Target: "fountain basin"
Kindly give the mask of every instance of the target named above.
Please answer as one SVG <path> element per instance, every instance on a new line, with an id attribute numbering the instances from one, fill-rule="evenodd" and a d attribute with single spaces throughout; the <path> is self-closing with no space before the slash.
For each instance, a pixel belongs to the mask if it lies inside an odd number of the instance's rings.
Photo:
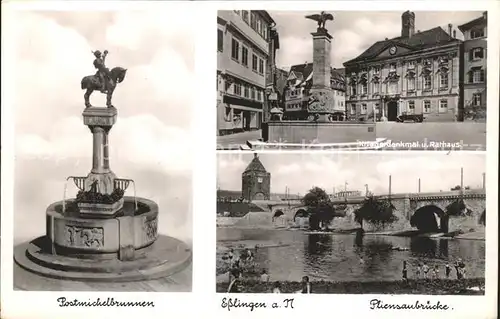
<path id="1" fill-rule="evenodd" d="M 121 247 L 130 247 L 136 250 L 152 244 L 158 238 L 158 205 L 153 201 L 143 198 L 136 198 L 138 207 L 136 211 L 134 197 L 123 197 L 123 208 L 112 218 L 103 218 L 99 216 L 92 217 L 87 214 L 83 215 L 77 210 L 74 199 L 66 200 L 66 212 L 63 212 L 63 201 L 52 203 L 46 210 L 46 234 L 52 244 L 55 253 L 70 256 L 89 257 L 93 254 L 118 254 Z M 101 259 L 106 256 L 94 256 Z"/>
<path id="2" fill-rule="evenodd" d="M 192 253 L 190 247 L 176 238 L 158 234 L 158 204 L 145 198 L 123 197 L 123 208 L 112 218 L 99 215 L 91 216 L 81 213 L 75 199 L 56 202 L 48 207 L 46 213 L 46 235 L 14 247 L 14 261 L 23 269 L 46 277 L 69 280 L 100 282 L 121 282 L 151 280 L 170 276 L 187 268 L 191 263 Z"/>

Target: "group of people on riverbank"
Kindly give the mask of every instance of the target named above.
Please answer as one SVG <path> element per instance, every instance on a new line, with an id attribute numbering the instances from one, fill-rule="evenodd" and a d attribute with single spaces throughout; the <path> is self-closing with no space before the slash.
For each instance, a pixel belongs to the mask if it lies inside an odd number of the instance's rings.
<path id="1" fill-rule="evenodd" d="M 421 263 L 419 262 L 415 268 L 415 279 L 440 279 L 440 265 L 436 264 L 433 266 L 429 266 L 425 261 Z M 460 257 L 453 265 L 455 269 L 456 279 L 464 279 L 466 276 L 466 271 L 465 264 Z M 448 261 L 444 266 L 444 273 L 446 279 L 450 279 L 451 275 L 452 269 Z M 408 280 L 408 265 L 407 261 L 403 261 L 402 278 L 404 280 Z"/>
<path id="2" fill-rule="evenodd" d="M 258 246 L 256 245 L 253 252 L 250 248 L 246 248 L 237 256 L 233 248 L 222 258 L 230 265 L 229 270 L 229 281 L 230 283 L 227 292 L 230 293 L 244 293 L 243 272 L 251 273 L 255 272 L 255 267 L 254 258 L 256 251 L 257 253 Z M 308 276 L 303 276 L 301 283 L 301 289 L 294 293 L 311 293 L 311 283 Z M 270 283 L 270 276 L 265 269 L 260 272 L 260 282 L 265 283 Z M 272 293 L 282 293 L 281 283 L 277 281 L 273 283 L 271 290 Z"/>

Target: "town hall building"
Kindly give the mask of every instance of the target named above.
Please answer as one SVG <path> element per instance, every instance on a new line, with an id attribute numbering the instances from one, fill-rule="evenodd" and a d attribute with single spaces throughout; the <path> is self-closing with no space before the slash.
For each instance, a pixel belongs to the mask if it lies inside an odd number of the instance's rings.
<path id="1" fill-rule="evenodd" d="M 448 24 L 448 32 L 439 27 L 423 31 L 415 30 L 415 13 L 408 11 L 402 14 L 402 23 L 401 36 L 391 39 L 377 41 L 359 56 L 344 63 L 347 85 L 346 99 L 348 119 L 357 120 L 373 120 L 374 114 L 377 121 L 396 121 L 398 116 L 405 114 L 423 114 L 425 121 L 458 121 L 460 107 L 460 85 L 463 75 L 459 65 L 461 41 L 455 37 L 455 32 L 452 33 L 452 25 Z"/>

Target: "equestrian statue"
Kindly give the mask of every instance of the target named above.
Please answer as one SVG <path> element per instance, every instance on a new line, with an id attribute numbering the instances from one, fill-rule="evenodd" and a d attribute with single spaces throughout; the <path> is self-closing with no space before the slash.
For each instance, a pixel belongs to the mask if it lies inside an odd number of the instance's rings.
<path id="1" fill-rule="evenodd" d="M 326 11 L 321 11 L 321 13 L 320 14 L 316 14 L 310 15 L 305 16 L 305 18 L 313 20 L 317 22 L 318 24 L 318 30 L 326 30 L 325 26 L 326 22 L 326 21 L 330 20 L 332 21 L 334 20 L 333 15 L 325 12 Z"/>
<path id="2" fill-rule="evenodd" d="M 81 81 L 81 88 L 86 91 L 84 95 L 86 109 L 87 108 L 92 106 L 89 100 L 91 95 L 96 89 L 102 93 L 107 95 L 106 103 L 107 107 L 113 107 L 111 100 L 112 100 L 112 96 L 117 84 L 122 82 L 126 76 L 127 69 L 120 67 L 115 67 L 110 70 L 106 67 L 105 62 L 106 57 L 109 51 L 105 50 L 102 54 L 99 50 L 93 52 L 95 59 L 93 64 L 97 71 L 95 75 L 84 76 Z"/>

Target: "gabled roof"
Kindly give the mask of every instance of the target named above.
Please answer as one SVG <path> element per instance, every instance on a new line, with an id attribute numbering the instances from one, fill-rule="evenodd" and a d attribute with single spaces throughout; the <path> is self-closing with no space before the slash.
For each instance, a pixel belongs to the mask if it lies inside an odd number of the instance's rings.
<path id="1" fill-rule="evenodd" d="M 247 167 L 246 168 L 243 173 L 254 172 L 262 172 L 267 173 L 266 169 L 265 168 L 258 157 L 258 156 L 255 152 L 254 157 Z"/>
<path id="2" fill-rule="evenodd" d="M 463 24 L 458 26 L 458 29 L 462 32 L 463 32 L 472 28 L 477 25 L 484 24 L 487 22 L 487 12 L 484 12 L 482 16 Z"/>
<path id="3" fill-rule="evenodd" d="M 410 37 L 398 37 L 376 42 L 366 50 L 359 56 L 344 63 L 344 65 L 365 60 L 375 59 L 380 53 L 391 45 L 399 45 L 411 49 L 412 51 L 416 51 L 428 48 L 441 46 L 455 42 L 459 42 L 461 41 L 452 37 L 444 30 L 440 27 L 436 27 L 428 30 L 416 33 Z"/>
<path id="4" fill-rule="evenodd" d="M 341 80 L 341 81 L 345 80 L 345 68 L 341 68 L 337 69 L 338 68 L 333 68 L 331 72 L 331 77 L 334 79 Z"/>
<path id="5" fill-rule="evenodd" d="M 299 80 L 307 80 L 313 71 L 313 63 L 303 63 L 305 64 L 293 65 L 290 70 L 290 75 L 293 71 L 296 74 L 301 74 L 303 78 L 299 78 Z M 332 79 L 334 79 L 342 81 L 345 79 L 345 68 L 331 68 L 331 75 Z"/>
<path id="6" fill-rule="evenodd" d="M 313 63 L 305 63 L 303 64 L 293 65 L 290 70 L 290 75 L 293 71 L 296 74 L 301 74 L 302 76 L 301 80 L 307 78 L 313 70 Z"/>

